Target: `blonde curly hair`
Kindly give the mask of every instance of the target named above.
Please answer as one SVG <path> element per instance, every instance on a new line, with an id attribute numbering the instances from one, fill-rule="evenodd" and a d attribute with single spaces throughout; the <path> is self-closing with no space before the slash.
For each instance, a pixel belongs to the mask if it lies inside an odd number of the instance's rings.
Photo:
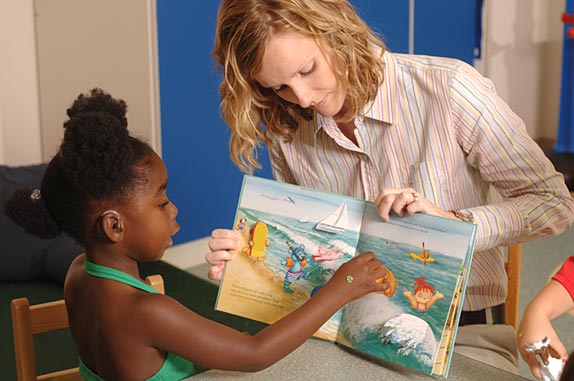
<path id="1" fill-rule="evenodd" d="M 347 0 L 223 0 L 218 10 L 215 43 L 212 56 L 219 66 L 223 76 L 220 88 L 221 103 L 220 111 L 231 132 L 230 151 L 234 163 L 244 172 L 251 173 L 254 168 L 261 168 L 257 158 L 257 147 L 264 142 L 270 144 L 273 136 L 280 136 L 289 141 L 291 135 L 298 127 L 300 120 L 313 120 L 313 111 L 283 100 L 270 89 L 262 88 L 254 78 L 260 69 L 267 42 L 272 34 L 290 31 L 314 38 L 329 57 L 336 78 L 347 91 L 347 112 L 343 116 L 343 120 L 350 120 L 360 113 L 363 107 L 374 99 L 383 80 L 384 66 L 382 55 L 386 48 L 381 38 L 370 29 Z M 373 49 L 373 45 L 380 47 L 378 51 Z"/>

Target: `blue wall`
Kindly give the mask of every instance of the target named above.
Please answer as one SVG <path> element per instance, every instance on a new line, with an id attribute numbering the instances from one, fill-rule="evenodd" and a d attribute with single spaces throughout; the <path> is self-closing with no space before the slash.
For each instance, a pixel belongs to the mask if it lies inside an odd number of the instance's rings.
<path id="1" fill-rule="evenodd" d="M 218 111 L 219 100 L 218 89 L 220 78 L 211 59 L 218 1 L 157 0 L 158 22 L 159 70 L 162 137 L 162 155 L 169 172 L 169 182 L 168 193 L 180 212 L 178 220 L 183 230 L 173 239 L 178 243 L 208 236 L 215 227 L 232 227 L 242 174 L 232 163 L 228 152 L 229 132 Z M 457 57 L 472 63 L 474 45 L 475 5 L 474 1 L 446 0 L 416 1 L 415 12 L 415 53 L 431 54 Z M 409 0 L 352 0 L 359 13 L 384 39 L 391 50 L 397 52 L 408 52 L 408 24 Z M 266 153 L 262 151 L 259 155 L 264 168 L 254 175 L 272 178 Z"/>

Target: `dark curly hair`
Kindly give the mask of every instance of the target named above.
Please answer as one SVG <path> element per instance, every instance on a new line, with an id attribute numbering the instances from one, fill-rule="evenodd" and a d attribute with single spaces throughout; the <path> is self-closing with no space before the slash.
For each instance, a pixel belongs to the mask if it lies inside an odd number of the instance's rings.
<path id="1" fill-rule="evenodd" d="M 32 234 L 42 238 L 54 238 L 63 231 L 85 246 L 88 238 L 90 225 L 89 214 L 100 201 L 109 201 L 116 202 L 126 199 L 134 187 L 146 183 L 139 167 L 152 151 L 151 147 L 146 143 L 128 134 L 126 113 L 127 109 L 125 101 L 116 99 L 101 89 L 95 88 L 87 94 L 81 94 L 67 111 L 69 120 L 64 123 L 65 133 L 58 152 L 52 159 L 46 169 L 42 180 L 40 192 L 24 189 L 16 191 L 5 203 L 5 211 L 9 218 Z"/>

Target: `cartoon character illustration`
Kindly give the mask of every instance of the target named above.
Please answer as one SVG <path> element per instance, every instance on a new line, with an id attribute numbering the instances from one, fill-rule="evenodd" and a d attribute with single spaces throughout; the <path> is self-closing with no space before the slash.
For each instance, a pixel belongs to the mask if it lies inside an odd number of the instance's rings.
<path id="1" fill-rule="evenodd" d="M 301 244 L 295 247 L 291 245 L 290 241 L 286 241 L 289 251 L 290 256 L 281 262 L 281 264 L 286 266 L 289 268 L 285 275 L 283 284 L 285 292 L 290 293 L 295 292 L 290 287 L 291 283 L 300 279 L 305 276 L 305 271 L 303 271 L 303 267 L 307 266 L 307 255 L 305 252 L 305 246 Z"/>
<path id="2" fill-rule="evenodd" d="M 242 232 L 245 228 L 247 220 L 247 218 L 243 217 L 238 221 L 238 222 L 236 226 L 237 231 Z"/>
<path id="3" fill-rule="evenodd" d="M 261 221 L 256 222 L 251 230 L 251 237 L 249 243 L 248 252 L 249 256 L 256 257 L 259 261 L 263 261 L 265 258 L 265 248 L 271 243 L 267 240 L 268 232 L 268 228 L 266 224 Z"/>
<path id="4" fill-rule="evenodd" d="M 421 312 L 428 310 L 437 300 L 444 298 L 444 295 L 437 291 L 436 294 L 433 286 L 427 283 L 425 277 L 419 277 L 415 279 L 414 288 L 414 294 L 408 290 L 403 292 L 403 294 L 408 300 L 413 308 Z"/>
<path id="5" fill-rule="evenodd" d="M 316 252 L 312 255 L 312 259 L 316 262 L 320 262 L 331 261 L 340 258 L 343 254 L 336 245 L 326 245 L 317 247 Z"/>
<path id="6" fill-rule="evenodd" d="M 422 244 L 423 251 L 420 253 L 409 252 L 409 256 L 413 259 L 418 260 L 423 262 L 426 267 L 426 263 L 431 263 L 435 262 L 436 258 L 430 257 L 430 250 L 426 249 L 425 248 L 425 244 L 423 241 Z"/>
<path id="7" fill-rule="evenodd" d="M 550 339 L 546 336 L 545 338 L 534 343 L 525 345 L 525 350 L 528 352 L 534 353 L 537 360 L 540 366 L 540 371 L 544 381 L 559 381 L 564 366 L 564 362 L 558 353 L 550 344 Z"/>

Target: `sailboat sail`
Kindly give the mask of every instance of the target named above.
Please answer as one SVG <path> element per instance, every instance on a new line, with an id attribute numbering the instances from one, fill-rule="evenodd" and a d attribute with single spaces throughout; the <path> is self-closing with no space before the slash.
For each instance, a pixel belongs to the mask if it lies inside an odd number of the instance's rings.
<path id="1" fill-rule="evenodd" d="M 316 225 L 316 229 L 333 233 L 338 233 L 342 232 L 346 229 L 348 222 L 348 214 L 347 207 L 346 203 L 342 203 L 335 211 L 326 218 L 321 221 Z"/>

